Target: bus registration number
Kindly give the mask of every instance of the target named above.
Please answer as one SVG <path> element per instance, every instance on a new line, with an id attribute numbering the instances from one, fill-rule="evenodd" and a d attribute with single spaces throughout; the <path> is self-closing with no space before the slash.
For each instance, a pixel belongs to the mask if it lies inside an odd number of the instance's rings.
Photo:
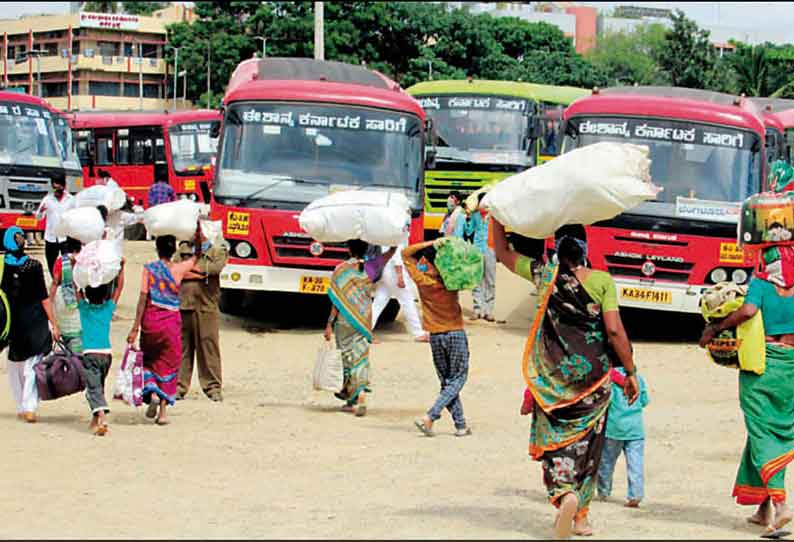
<path id="1" fill-rule="evenodd" d="M 621 287 L 621 298 L 626 300 L 651 303 L 668 304 L 672 304 L 672 292 L 663 290 L 655 290 L 642 288 L 628 287 Z"/>
<path id="2" fill-rule="evenodd" d="M 37 223 L 36 218 L 30 217 L 19 217 L 16 221 L 16 225 L 21 228 L 31 228 L 36 227 Z"/>
<path id="3" fill-rule="evenodd" d="M 325 277 L 309 276 L 305 275 L 300 277 L 300 287 L 299 289 L 301 293 L 320 294 L 326 294 L 331 281 Z"/>

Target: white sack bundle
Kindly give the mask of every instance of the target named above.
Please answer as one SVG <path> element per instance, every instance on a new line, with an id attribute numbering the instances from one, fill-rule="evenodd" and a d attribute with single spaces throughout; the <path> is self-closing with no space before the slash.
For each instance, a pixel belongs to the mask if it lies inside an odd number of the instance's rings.
<path id="1" fill-rule="evenodd" d="M 558 228 L 567 224 L 589 224 L 611 218 L 647 200 L 654 200 L 660 189 L 651 183 L 649 151 L 647 146 L 608 142 L 601 142 L 581 147 L 557 157 L 553 160 L 510 177 L 494 186 L 483 199 L 482 207 L 488 210 L 497 221 L 524 236 L 541 239 L 553 235 Z"/>
<path id="2" fill-rule="evenodd" d="M 372 244 L 394 246 L 400 244 L 410 227 L 410 205 L 405 195 L 401 193 L 363 190 L 353 190 L 334 193 L 314 201 L 303 210 L 299 218 L 300 226 L 319 242 L 341 242 L 352 239 L 360 239 Z"/>
<path id="3" fill-rule="evenodd" d="M 59 237 L 71 237 L 85 243 L 89 243 L 101 239 L 104 233 L 105 223 L 99 211 L 96 207 L 79 207 L 65 211 L 61 216 L 55 228 L 55 234 Z"/>
<path id="4" fill-rule="evenodd" d="M 181 199 L 176 201 L 161 204 L 148 208 L 143 215 L 143 222 L 149 234 L 155 237 L 169 235 L 173 235 L 179 240 L 192 240 L 195 234 L 199 217 L 203 206 L 189 199 Z"/>
<path id="5" fill-rule="evenodd" d="M 86 244 L 77 256 L 73 272 L 73 279 L 78 288 L 83 289 L 88 286 L 95 287 L 112 282 L 120 273 L 122 256 L 119 250 L 119 243 L 112 240 L 99 240 Z"/>
<path id="6" fill-rule="evenodd" d="M 125 205 L 127 198 L 125 192 L 114 183 L 113 185 L 95 185 L 84 189 L 77 193 L 75 200 L 75 207 L 96 207 L 102 205 L 106 207 L 110 213 L 117 211 Z"/>

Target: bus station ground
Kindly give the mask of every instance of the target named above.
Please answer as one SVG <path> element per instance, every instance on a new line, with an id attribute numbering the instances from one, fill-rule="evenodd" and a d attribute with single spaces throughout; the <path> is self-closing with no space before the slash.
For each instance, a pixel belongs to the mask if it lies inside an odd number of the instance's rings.
<path id="1" fill-rule="evenodd" d="M 29 425 L 16 420 L 4 363 L 0 364 L 0 460 L 2 475 L 0 538 L 392 538 L 547 538 L 552 536 L 553 510 L 546 500 L 539 464 L 527 456 L 529 418 L 518 415 L 524 390 L 519 363 L 534 304 L 533 286 L 500 268 L 497 283 L 497 316 L 508 324 L 471 323 L 467 328 L 472 354 L 469 378 L 462 397 L 473 436 L 455 439 L 448 415 L 436 425 L 436 438 L 423 437 L 412 424 L 434 400 L 438 387 L 428 345 L 411 342 L 399 320 L 378 332 L 382 344 L 373 346 L 369 413 L 361 419 L 342 413 L 331 394 L 312 391 L 310 376 L 327 312 L 322 297 L 299 303 L 276 296 L 261 298 L 245 307 L 246 317 L 223 316 L 221 334 L 225 401 L 217 405 L 204 398 L 195 381 L 188 397 L 173 409 L 171 426 L 157 427 L 132 408 L 113 401 L 109 436 L 97 439 L 88 431 L 89 409 L 82 394 L 40 404 L 40 423 Z M 697 345 L 699 320 L 671 314 L 632 312 L 623 315 L 634 343 L 637 366 L 648 384 L 652 401 L 646 411 L 646 498 L 639 510 L 625 509 L 625 462 L 618 461 L 612 500 L 592 503 L 591 519 L 597 538 L 626 539 L 659 538 L 713 539 L 756 538 L 761 530 L 745 522 L 752 509 L 735 505 L 730 495 L 745 436 L 737 395 L 737 372 L 711 364 Z M 127 242 L 127 283 L 112 334 L 115 358 L 107 386 L 108 399 L 134 315 L 142 264 L 154 258 L 153 243 Z M 471 309 L 470 296 L 463 296 L 464 309 Z"/>

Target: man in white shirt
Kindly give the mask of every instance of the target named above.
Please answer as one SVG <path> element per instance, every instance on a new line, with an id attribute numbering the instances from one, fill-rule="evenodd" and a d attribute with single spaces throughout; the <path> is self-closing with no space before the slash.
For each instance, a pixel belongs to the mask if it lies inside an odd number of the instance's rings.
<path id="1" fill-rule="evenodd" d="M 66 237 L 58 237 L 54 233 L 58 225 L 61 216 L 64 212 L 72 207 L 74 203 L 73 196 L 65 191 L 65 180 L 62 178 L 54 178 L 51 183 L 53 192 L 44 197 L 39 206 L 35 216 L 38 221 L 46 218 L 46 224 L 44 236 L 45 244 L 45 254 L 49 272 L 52 275 L 54 263 L 62 251 L 62 244 L 66 242 Z"/>
<path id="2" fill-rule="evenodd" d="M 413 282 L 404 270 L 401 252 L 408 244 L 402 244 L 386 264 L 381 277 L 376 284 L 372 310 L 372 326 L 374 330 L 380 316 L 390 299 L 395 298 L 399 303 L 409 331 L 417 342 L 429 342 L 429 336 L 423 329 L 415 302 Z M 387 251 L 389 247 L 382 247 L 382 251 Z"/>

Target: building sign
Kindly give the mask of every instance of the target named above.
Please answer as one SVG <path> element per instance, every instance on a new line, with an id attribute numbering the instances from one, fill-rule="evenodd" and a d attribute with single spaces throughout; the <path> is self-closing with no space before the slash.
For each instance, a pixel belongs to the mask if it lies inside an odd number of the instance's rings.
<path id="1" fill-rule="evenodd" d="M 135 15 L 119 14 L 113 14 L 86 12 L 80 12 L 80 26 L 83 28 L 96 28 L 118 30 L 137 30 L 139 27 L 139 17 Z"/>

